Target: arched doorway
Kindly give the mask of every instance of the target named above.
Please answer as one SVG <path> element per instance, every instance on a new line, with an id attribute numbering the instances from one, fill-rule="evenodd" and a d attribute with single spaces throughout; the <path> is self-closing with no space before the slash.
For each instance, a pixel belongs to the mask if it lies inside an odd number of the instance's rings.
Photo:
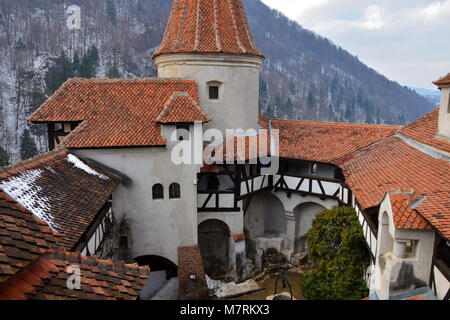
<path id="1" fill-rule="evenodd" d="M 294 209 L 294 214 L 296 222 L 295 242 L 295 246 L 294 248 L 295 252 L 305 252 L 308 250 L 307 239 L 307 232 L 311 229 L 313 220 L 315 219 L 316 215 L 326 209 L 325 207 L 319 204 L 311 202 L 307 202 L 299 205 Z"/>
<path id="2" fill-rule="evenodd" d="M 230 252 L 230 231 L 227 225 L 223 221 L 212 219 L 211 220 L 207 220 L 201 223 L 198 228 L 198 237 L 199 245 L 202 257 L 202 261 L 206 272 L 208 275 L 213 277 L 223 275 L 229 271 L 230 261 L 229 250 Z"/>
<path id="3" fill-rule="evenodd" d="M 149 255 L 138 257 L 134 259 L 138 265 L 143 266 L 149 266 L 151 271 L 151 272 L 164 271 L 166 272 L 166 276 L 167 280 L 173 278 L 178 277 L 178 268 L 176 264 L 169 260 L 163 257 L 155 255 Z"/>
<path id="4" fill-rule="evenodd" d="M 287 233 L 287 224 L 285 212 L 283 204 L 279 198 L 269 192 L 260 194 L 254 196 L 248 209 L 245 218 L 245 227 L 248 231 L 250 237 L 255 238 L 271 234 L 278 235 Z"/>

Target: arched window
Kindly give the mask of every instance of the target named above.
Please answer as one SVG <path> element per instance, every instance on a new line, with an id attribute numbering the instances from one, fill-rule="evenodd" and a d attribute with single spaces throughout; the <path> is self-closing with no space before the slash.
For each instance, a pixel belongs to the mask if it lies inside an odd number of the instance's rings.
<path id="1" fill-rule="evenodd" d="M 174 183 L 170 185 L 169 190 L 169 195 L 170 199 L 176 199 L 180 198 L 180 185 L 178 183 Z"/>
<path id="2" fill-rule="evenodd" d="M 160 184 L 155 184 L 152 189 L 153 200 L 162 199 L 164 198 L 164 189 L 162 185 Z"/>

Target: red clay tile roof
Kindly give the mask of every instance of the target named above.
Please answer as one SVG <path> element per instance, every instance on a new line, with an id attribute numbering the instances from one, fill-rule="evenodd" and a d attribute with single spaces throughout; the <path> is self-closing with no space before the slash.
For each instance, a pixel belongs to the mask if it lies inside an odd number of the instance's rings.
<path id="1" fill-rule="evenodd" d="M 161 135 L 161 125 L 156 122 L 157 117 L 175 92 L 181 92 L 189 95 L 198 107 L 198 87 L 196 81 L 186 80 L 127 79 L 112 80 L 107 79 L 70 79 L 34 113 L 29 117 L 29 121 L 37 123 L 56 122 L 83 122 L 62 142 L 66 148 L 97 148 L 120 147 L 151 147 L 166 146 L 166 141 Z M 180 105 L 176 104 L 177 109 L 182 113 L 176 118 L 200 121 L 205 121 L 205 115 L 202 111 L 200 118 L 194 118 L 201 113 L 192 113 L 192 106 L 183 111 Z"/>
<path id="2" fill-rule="evenodd" d="M 110 260 L 101 260 L 91 257 L 84 257 L 77 253 L 50 250 L 48 254 L 39 258 L 26 268 L 0 286 L 0 300 L 133 300 L 137 299 L 150 274 L 149 268 L 135 265 L 126 265 L 122 263 L 114 263 Z M 67 288 L 67 280 L 73 273 L 67 273 L 69 266 L 79 266 L 81 273 L 81 290 Z"/>
<path id="3" fill-rule="evenodd" d="M 438 86 L 442 85 L 446 85 L 450 84 L 450 74 L 449 72 L 446 76 L 442 77 L 438 80 L 434 82 L 433 83 Z"/>
<path id="4" fill-rule="evenodd" d="M 51 229 L 44 222 L 37 218 L 30 212 L 18 204 L 0 189 L 0 284 L 6 281 L 7 279 L 28 266 L 29 264 L 55 245 L 57 239 Z"/>
<path id="5" fill-rule="evenodd" d="M 244 7 L 241 0 L 174 0 L 165 33 L 159 49 L 153 54 L 153 58 L 159 55 L 177 53 L 219 53 L 249 55 L 263 57 L 262 53 L 257 49 L 252 36 L 247 19 Z"/>
<path id="6" fill-rule="evenodd" d="M 420 143 L 442 150 L 446 152 L 450 152 L 450 142 L 440 138 L 436 137 L 438 130 L 439 108 L 438 108 L 408 125 L 402 128 L 399 132 L 401 134 Z"/>
<path id="7" fill-rule="evenodd" d="M 389 193 L 389 197 L 394 217 L 394 223 L 396 228 L 399 229 L 430 230 L 431 228 L 429 224 L 424 220 L 416 210 L 411 208 L 411 207 L 416 201 L 420 201 L 422 197 L 416 195 L 412 193 L 397 192 Z"/>
<path id="8" fill-rule="evenodd" d="M 155 120 L 156 122 L 161 123 L 167 124 L 180 123 L 189 123 L 200 122 L 204 123 L 212 120 L 202 109 L 198 103 L 187 93 L 173 93 L 166 103 L 163 109 Z"/>
<path id="9" fill-rule="evenodd" d="M 117 178 L 104 170 L 86 161 L 82 161 L 74 155 L 66 150 L 57 150 L 0 170 L 0 188 L 22 206 L 30 211 L 37 217 L 45 222 L 55 231 L 61 234 L 62 238 L 57 244 L 70 249 L 77 243 L 81 236 L 85 232 L 108 199 L 119 182 Z"/>
<path id="10" fill-rule="evenodd" d="M 450 201 L 449 197 L 450 191 L 450 163 L 446 160 L 434 158 L 405 143 L 400 137 L 392 136 L 380 142 L 357 152 L 348 157 L 342 167 L 347 182 L 363 209 L 374 207 L 378 206 L 386 193 L 391 190 L 413 189 L 416 194 L 427 196 L 415 209 L 448 239 L 450 238 Z"/>
<path id="11" fill-rule="evenodd" d="M 318 162 L 338 164 L 340 159 L 362 148 L 377 142 L 395 133 L 400 127 L 385 125 L 353 124 L 346 123 L 292 120 L 271 119 L 272 129 L 279 129 L 280 143 L 279 150 L 280 158 L 298 159 Z"/>

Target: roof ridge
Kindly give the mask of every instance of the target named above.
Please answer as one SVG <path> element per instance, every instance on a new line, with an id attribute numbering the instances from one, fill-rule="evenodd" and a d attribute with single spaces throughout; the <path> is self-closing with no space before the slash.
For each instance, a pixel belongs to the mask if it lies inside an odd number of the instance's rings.
<path id="1" fill-rule="evenodd" d="M 8 175 L 9 172 L 24 167 L 29 166 L 33 164 L 37 164 L 49 159 L 53 157 L 56 157 L 64 153 L 69 153 L 69 150 L 68 150 L 60 145 L 58 147 L 51 151 L 46 152 L 38 155 L 29 159 L 23 160 L 9 166 L 0 168 L 0 177 L 4 175 Z"/>
<path id="2" fill-rule="evenodd" d="M 121 270 L 126 269 L 130 271 L 137 271 L 138 273 L 145 272 L 150 272 L 149 266 L 140 266 L 136 263 L 132 263 L 128 264 L 123 261 L 114 261 L 111 259 L 101 259 L 96 256 L 83 256 L 80 251 L 75 252 L 71 252 L 64 249 L 52 249 L 48 250 L 47 255 L 48 259 L 53 259 L 66 260 L 72 263 L 87 264 L 92 264 L 94 263 L 97 267 L 106 269 L 107 270 L 115 269 L 116 270 Z"/>
<path id="3" fill-rule="evenodd" d="M 263 115 L 265 117 L 269 120 L 282 121 L 289 121 L 302 123 L 315 124 L 341 125 L 354 126 L 368 127 L 391 128 L 396 128 L 400 129 L 404 127 L 404 125 L 381 124 L 363 123 L 342 122 L 332 121 L 308 120 L 294 119 L 293 119 L 271 118 L 267 117 Z"/>

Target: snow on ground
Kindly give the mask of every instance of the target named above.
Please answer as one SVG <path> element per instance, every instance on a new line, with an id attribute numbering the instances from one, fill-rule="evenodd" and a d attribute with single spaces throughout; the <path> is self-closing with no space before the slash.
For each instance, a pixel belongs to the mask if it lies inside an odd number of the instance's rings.
<path id="1" fill-rule="evenodd" d="M 262 288 L 257 282 L 253 280 L 249 280 L 243 283 L 237 284 L 233 282 L 227 283 L 220 281 L 211 279 L 207 274 L 206 279 L 208 289 L 212 290 L 218 298 L 225 299 L 233 297 L 240 296 L 253 292 L 261 290 Z"/>
<path id="2" fill-rule="evenodd" d="M 54 218 L 51 213 L 50 199 L 46 197 L 42 197 L 39 193 L 43 189 L 35 183 L 44 171 L 41 169 L 32 169 L 24 172 L 0 183 L 0 188 L 19 204 L 31 212 L 35 216 L 49 225 L 52 230 L 58 232 L 58 226 L 53 222 Z"/>
<path id="3" fill-rule="evenodd" d="M 110 178 L 98 172 L 91 168 L 79 159 L 79 158 L 72 154 L 69 154 L 67 158 L 67 161 L 71 163 L 76 167 L 82 170 L 91 175 L 95 175 L 104 180 L 108 180 Z"/>

